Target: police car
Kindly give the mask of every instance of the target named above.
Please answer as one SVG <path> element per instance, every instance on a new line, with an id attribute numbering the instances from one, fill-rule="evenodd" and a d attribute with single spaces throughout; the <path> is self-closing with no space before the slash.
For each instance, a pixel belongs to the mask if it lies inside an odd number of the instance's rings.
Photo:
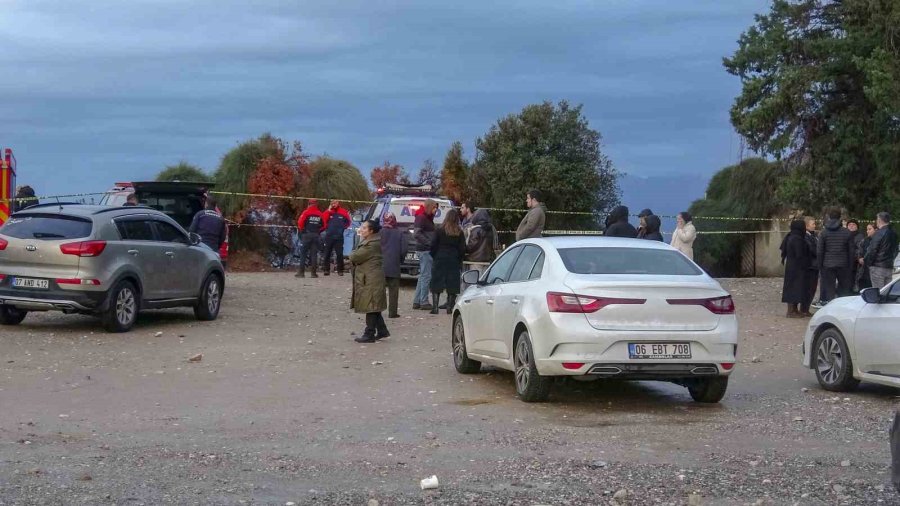
<path id="1" fill-rule="evenodd" d="M 414 225 L 416 214 L 422 210 L 426 199 L 432 199 L 439 205 L 434 220 L 436 226 L 440 226 L 447 212 L 453 208 L 453 202 L 449 198 L 436 196 L 432 185 L 409 185 L 389 183 L 377 190 L 377 196 L 373 205 L 360 216 L 361 221 L 374 219 L 382 223 L 385 214 L 391 212 L 397 217 L 397 228 L 407 233 L 409 245 L 408 251 L 401 266 L 401 272 L 413 276 L 417 276 L 419 272 L 419 259 L 416 251 L 414 237 Z"/>

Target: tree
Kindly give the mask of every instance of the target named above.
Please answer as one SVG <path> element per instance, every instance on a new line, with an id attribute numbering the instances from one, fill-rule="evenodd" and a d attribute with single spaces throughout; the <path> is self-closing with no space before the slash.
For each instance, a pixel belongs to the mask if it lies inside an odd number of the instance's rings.
<path id="1" fill-rule="evenodd" d="M 231 150 L 224 156 L 215 174 L 216 190 L 225 192 L 248 193 L 248 183 L 252 174 L 257 168 L 259 161 L 268 156 L 279 156 L 283 158 L 283 143 L 267 133 L 256 139 L 244 142 Z M 231 195 L 223 195 L 218 199 L 220 208 L 227 217 L 234 217 L 241 212 L 246 212 L 249 208 L 251 199 L 247 196 Z"/>
<path id="2" fill-rule="evenodd" d="M 156 176 L 156 181 L 172 181 L 195 182 L 209 182 L 213 179 L 201 169 L 184 161 L 182 161 L 177 164 L 168 166 Z"/>
<path id="3" fill-rule="evenodd" d="M 476 146 L 477 152 L 473 179 L 484 183 L 479 202 L 491 207 L 508 208 L 523 208 L 527 191 L 534 188 L 542 190 L 549 210 L 595 213 L 592 215 L 547 215 L 547 228 L 562 227 L 581 227 L 597 225 L 599 213 L 616 205 L 619 197 L 618 173 L 600 149 L 601 134 L 590 128 L 580 106 L 572 107 L 563 100 L 557 106 L 550 102 L 527 106 L 518 115 L 510 115 L 499 120 L 484 137 L 477 139 Z M 514 228 L 522 218 L 522 213 L 496 212 L 494 218 L 499 228 Z"/>
<path id="4" fill-rule="evenodd" d="M 383 165 L 372 169 L 370 173 L 370 179 L 375 189 L 383 187 L 386 183 L 405 184 L 409 184 L 409 176 L 403 166 L 396 164 L 391 164 L 386 160 Z"/>
<path id="5" fill-rule="evenodd" d="M 426 159 L 419 171 L 416 178 L 418 185 L 430 185 L 437 190 L 441 185 L 441 179 L 435 161 L 431 159 Z"/>
<path id="6" fill-rule="evenodd" d="M 325 157 L 320 157 L 309 164 L 312 172 L 309 188 L 312 197 L 323 199 L 334 199 L 341 200 L 349 209 L 356 209 L 367 206 L 372 200 L 372 195 L 364 178 L 359 170 L 347 161 Z"/>
<path id="7" fill-rule="evenodd" d="M 786 207 L 777 197 L 777 193 L 786 175 L 782 163 L 768 161 L 761 158 L 750 158 L 739 164 L 723 168 L 711 178 L 704 198 L 696 201 L 688 208 L 691 214 L 697 216 L 713 216 L 731 218 L 754 217 L 769 217 L 780 214 Z M 742 245 L 749 237 L 742 234 L 723 234 L 719 235 L 699 235 L 695 246 L 696 260 L 710 274 L 720 277 L 733 277 L 740 274 Z M 769 221 L 731 219 L 713 222 L 716 231 L 759 231 Z"/>
<path id="8" fill-rule="evenodd" d="M 440 177 L 442 188 L 442 193 L 455 202 L 460 203 L 470 198 L 468 182 L 470 169 L 468 163 L 464 157 L 462 143 L 456 140 L 452 145 L 446 156 Z"/>
<path id="9" fill-rule="evenodd" d="M 753 150 L 785 160 L 790 173 L 777 194 L 795 207 L 819 209 L 832 204 L 843 204 L 855 216 L 872 216 L 876 211 L 900 207 L 900 46 L 897 42 L 896 28 L 900 23 L 900 2 L 857 0 L 774 0 L 768 15 L 757 15 L 755 24 L 740 37 L 738 49 L 733 56 L 724 60 L 725 70 L 741 79 L 742 89 L 731 110 L 731 122 Z"/>

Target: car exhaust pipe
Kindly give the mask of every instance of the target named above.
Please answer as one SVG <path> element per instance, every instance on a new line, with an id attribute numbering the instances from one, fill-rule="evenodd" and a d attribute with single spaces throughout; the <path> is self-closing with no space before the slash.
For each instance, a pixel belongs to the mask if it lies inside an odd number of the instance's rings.
<path id="1" fill-rule="evenodd" d="M 717 375 L 719 371 L 716 367 L 712 366 L 703 366 L 701 367 L 697 367 L 691 370 L 691 374 L 698 375 Z"/>
<path id="2" fill-rule="evenodd" d="M 598 365 L 591 368 L 587 373 L 592 375 L 609 376 L 614 376 L 622 373 L 622 371 L 619 367 L 611 366 L 604 366 Z"/>

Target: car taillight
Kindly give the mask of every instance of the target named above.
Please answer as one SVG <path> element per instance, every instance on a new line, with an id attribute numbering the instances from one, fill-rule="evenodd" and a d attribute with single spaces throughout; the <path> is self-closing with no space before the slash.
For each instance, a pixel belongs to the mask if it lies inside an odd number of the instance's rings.
<path id="1" fill-rule="evenodd" d="M 667 302 L 672 305 L 699 305 L 704 307 L 715 314 L 735 314 L 735 306 L 732 298 L 729 294 L 728 296 L 704 299 L 667 299 Z"/>
<path id="2" fill-rule="evenodd" d="M 69 243 L 60 245 L 61 253 L 69 255 L 75 255 L 81 257 L 95 257 L 100 255 L 105 249 L 106 245 L 106 241 L 83 241 L 85 242 Z"/>
<path id="3" fill-rule="evenodd" d="M 96 279 L 70 278 L 58 278 L 54 280 L 57 284 L 64 285 L 79 285 L 98 286 L 102 283 Z"/>
<path id="4" fill-rule="evenodd" d="M 617 304 L 644 304 L 646 299 L 613 298 L 603 297 L 598 297 L 552 292 L 548 292 L 546 296 L 548 307 L 551 312 L 568 313 L 593 313 L 607 306 Z"/>
<path id="5" fill-rule="evenodd" d="M 4 250 L 6 249 L 8 245 L 8 241 L 4 240 L 5 239 L 0 238 L 0 251 Z"/>
<path id="6" fill-rule="evenodd" d="M 582 368 L 585 364 L 586 363 L 574 362 L 563 362 L 562 364 L 563 368 L 567 369 L 568 370 L 577 370 Z"/>
<path id="7" fill-rule="evenodd" d="M 720 364 L 722 368 L 722 369 L 727 371 L 731 370 L 734 366 L 734 363 L 722 363 Z"/>

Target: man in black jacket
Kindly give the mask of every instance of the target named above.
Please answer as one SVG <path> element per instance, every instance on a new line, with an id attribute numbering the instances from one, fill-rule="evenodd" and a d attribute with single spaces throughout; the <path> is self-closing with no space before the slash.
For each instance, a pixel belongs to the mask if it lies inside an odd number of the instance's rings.
<path id="1" fill-rule="evenodd" d="M 219 253 L 221 246 L 225 242 L 227 225 L 221 214 L 216 211 L 216 200 L 212 197 L 207 197 L 205 204 L 205 210 L 200 211 L 195 215 L 189 228 L 189 232 L 196 233 L 200 236 L 202 242 L 211 248 L 214 252 Z"/>
<path id="2" fill-rule="evenodd" d="M 604 236 L 609 237 L 637 238 L 637 230 L 628 222 L 629 212 L 627 206 L 616 206 L 610 213 L 606 221 L 607 228 L 604 232 Z"/>
<path id="3" fill-rule="evenodd" d="M 876 223 L 878 230 L 874 235 L 864 258 L 865 266 L 868 267 L 873 287 L 881 289 L 891 282 L 894 262 L 898 252 L 898 237 L 892 228 L 890 215 L 885 211 L 877 214 Z"/>
<path id="4" fill-rule="evenodd" d="M 835 298 L 835 286 L 837 283 L 837 296 L 843 296 L 850 295 L 850 265 L 853 260 L 854 250 L 850 231 L 842 227 L 840 210 L 831 210 L 828 215 L 828 219 L 818 241 L 817 259 L 821 278 L 820 303 L 826 304 Z"/>

